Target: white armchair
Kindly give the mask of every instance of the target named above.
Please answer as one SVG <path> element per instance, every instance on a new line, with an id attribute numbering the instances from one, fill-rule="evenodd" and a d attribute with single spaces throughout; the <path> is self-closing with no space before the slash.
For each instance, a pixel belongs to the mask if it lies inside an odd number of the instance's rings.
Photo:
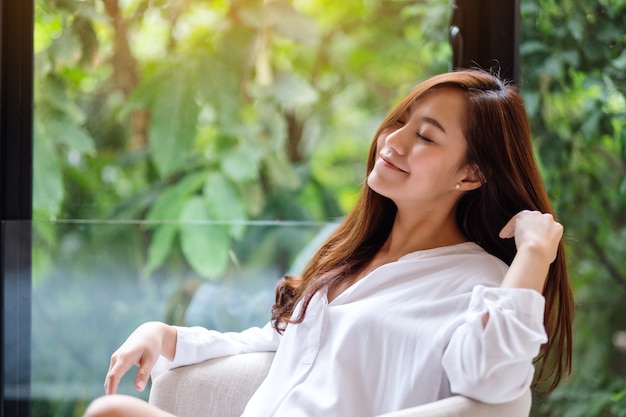
<path id="1" fill-rule="evenodd" d="M 263 380 L 271 364 L 274 354 L 267 352 L 244 354 L 214 359 L 194 365 L 170 370 L 153 380 L 149 402 L 160 408 L 181 417 L 239 417 L 248 400 Z M 528 417 L 531 405 L 531 394 L 529 390 L 523 397 L 511 402 L 497 405 L 481 403 L 461 396 L 457 396 L 416 407 L 387 414 L 383 417 Z"/>

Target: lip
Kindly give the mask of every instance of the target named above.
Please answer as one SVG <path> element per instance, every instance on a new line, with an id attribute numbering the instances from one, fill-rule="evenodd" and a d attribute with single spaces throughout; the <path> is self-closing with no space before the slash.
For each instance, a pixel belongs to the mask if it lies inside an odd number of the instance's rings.
<path id="1" fill-rule="evenodd" d="M 389 159 L 383 155 L 379 153 L 379 160 L 383 166 L 387 167 L 400 172 L 404 173 L 408 173 L 409 172 L 401 168 L 396 165 Z"/>

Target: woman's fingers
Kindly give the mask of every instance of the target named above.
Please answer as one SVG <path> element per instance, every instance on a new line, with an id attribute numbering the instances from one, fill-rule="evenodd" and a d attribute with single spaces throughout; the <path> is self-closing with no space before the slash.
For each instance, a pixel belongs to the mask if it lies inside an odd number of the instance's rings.
<path id="1" fill-rule="evenodd" d="M 517 216 L 513 216 L 501 230 L 499 234 L 499 237 L 504 239 L 507 238 L 511 238 L 514 236 L 516 219 L 517 219 Z"/>
<path id="2" fill-rule="evenodd" d="M 117 352 L 112 356 L 110 368 L 105 379 L 105 390 L 106 394 L 113 394 L 117 393 L 118 386 L 122 378 L 133 365 L 138 365 L 139 369 L 135 378 L 135 386 L 140 392 L 145 389 L 151 371 L 156 361 L 157 357 L 151 354 L 149 350 L 145 350 L 141 352 L 131 353 L 123 353 Z"/>
<path id="3" fill-rule="evenodd" d="M 104 385 L 106 394 L 108 395 L 117 393 L 117 389 L 120 381 L 124 374 L 133 366 L 133 362 L 129 360 L 128 356 L 114 354 L 111 359 L 111 364 L 108 372 L 105 379 L 105 385 Z"/>
<path id="4" fill-rule="evenodd" d="M 142 361 L 139 365 L 139 369 L 136 375 L 135 382 L 135 386 L 138 391 L 142 392 L 145 388 L 147 384 L 152 369 L 155 363 L 157 358 L 151 357 L 151 355 L 144 355 Z"/>
<path id="5" fill-rule="evenodd" d="M 502 238 L 515 238 L 516 247 L 519 250 L 526 248 L 543 251 L 551 263 L 556 255 L 557 248 L 563 233 L 563 226 L 555 220 L 551 214 L 525 210 L 520 212 L 511 218 L 498 234 Z"/>
<path id="6" fill-rule="evenodd" d="M 562 234 L 562 225 L 556 221 L 550 213 L 544 213 L 537 211 L 524 210 L 513 216 L 501 230 L 499 234 L 500 238 L 510 238 L 518 235 L 518 232 L 530 232 L 538 234 L 544 234 L 550 237 L 556 234 Z"/>
<path id="7" fill-rule="evenodd" d="M 168 346 L 173 345 L 167 353 L 170 357 L 174 356 L 176 333 L 175 329 L 162 323 L 156 322 L 148 322 L 138 327 L 112 356 L 110 366 L 105 379 L 105 391 L 108 395 L 117 393 L 118 387 L 122 378 L 134 364 L 140 367 L 135 377 L 135 387 L 140 391 L 144 390 L 153 367 L 162 351 L 163 341 L 164 335 L 166 331 L 170 331 Z"/>

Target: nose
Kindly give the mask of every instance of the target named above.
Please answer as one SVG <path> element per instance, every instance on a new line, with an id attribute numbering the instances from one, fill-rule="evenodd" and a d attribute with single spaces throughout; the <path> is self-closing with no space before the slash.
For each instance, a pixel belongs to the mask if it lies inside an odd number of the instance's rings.
<path id="1" fill-rule="evenodd" d="M 409 135 L 405 125 L 393 131 L 387 135 L 384 141 L 384 144 L 386 147 L 391 149 L 400 155 L 404 155 L 407 153 L 409 145 L 407 139 Z"/>

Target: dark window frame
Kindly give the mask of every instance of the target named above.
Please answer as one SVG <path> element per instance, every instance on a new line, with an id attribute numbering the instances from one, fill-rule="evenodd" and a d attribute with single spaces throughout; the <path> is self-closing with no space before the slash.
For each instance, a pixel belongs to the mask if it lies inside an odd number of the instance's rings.
<path id="1" fill-rule="evenodd" d="M 1 381 L 0 402 L 0 416 L 23 417 L 30 415 L 30 390 L 31 274 L 31 238 L 33 159 L 33 72 L 34 0 L 0 0 L 0 220 L 1 224 L 0 261 L 0 288 L 3 304 L 0 323 L 0 333 L 2 340 L 2 348 L 0 356 Z M 10 383 L 11 393 L 6 394 Z"/>
<path id="2" fill-rule="evenodd" d="M 519 48 L 520 40 L 520 0 L 454 0 L 452 6 L 452 16 L 450 26 L 450 41 L 453 51 L 452 68 L 463 68 L 478 67 L 499 72 L 501 77 L 519 86 L 520 76 Z"/>

